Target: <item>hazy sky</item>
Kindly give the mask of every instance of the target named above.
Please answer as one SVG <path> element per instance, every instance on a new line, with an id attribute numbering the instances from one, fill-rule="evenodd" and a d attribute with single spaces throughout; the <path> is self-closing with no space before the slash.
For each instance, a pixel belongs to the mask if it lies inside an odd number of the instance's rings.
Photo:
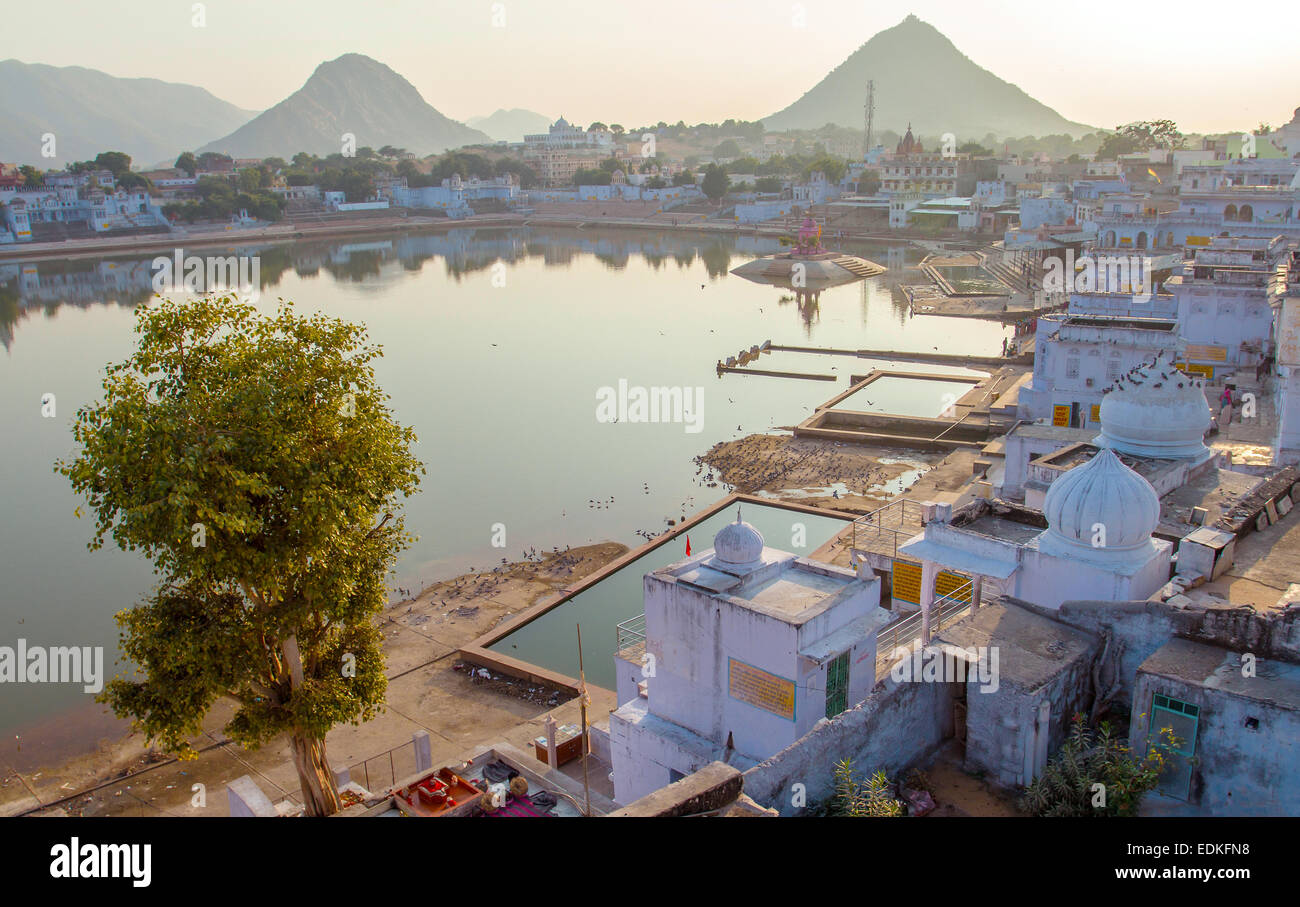
<path id="1" fill-rule="evenodd" d="M 196 84 L 243 108 L 266 109 L 300 87 L 318 63 L 350 51 L 370 55 L 408 78 L 432 105 L 457 120 L 517 106 L 583 124 L 598 119 L 631 127 L 659 121 L 715 122 L 731 117 L 754 120 L 790 104 L 874 34 L 913 13 L 942 31 L 972 61 L 1016 85 L 1071 120 L 1108 127 L 1138 119 L 1172 118 L 1187 132 L 1224 131 L 1287 122 L 1300 102 L 1300 56 L 1294 46 L 1294 0 L 1255 0 L 1238 8 L 1100 1 L 1070 5 L 1030 0 L 999 2 L 920 0 L 906 5 L 828 0 L 656 0 L 647 4 L 615 0 L 367 0 L 207 0 L 131 0 L 121 5 L 72 0 L 46 0 L 7 7 L 0 58 L 96 68 L 117 76 L 144 76 Z M 202 5 L 206 26 L 194 27 L 195 5 Z"/>

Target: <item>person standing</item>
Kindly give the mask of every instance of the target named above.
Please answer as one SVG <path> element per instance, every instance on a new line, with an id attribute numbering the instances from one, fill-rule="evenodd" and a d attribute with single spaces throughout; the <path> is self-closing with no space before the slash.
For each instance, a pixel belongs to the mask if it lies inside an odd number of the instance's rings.
<path id="1" fill-rule="evenodd" d="M 1232 385 L 1225 385 L 1224 390 L 1220 397 L 1220 410 L 1218 418 L 1216 421 L 1220 431 L 1225 431 L 1232 421 L 1234 407 L 1233 390 Z"/>

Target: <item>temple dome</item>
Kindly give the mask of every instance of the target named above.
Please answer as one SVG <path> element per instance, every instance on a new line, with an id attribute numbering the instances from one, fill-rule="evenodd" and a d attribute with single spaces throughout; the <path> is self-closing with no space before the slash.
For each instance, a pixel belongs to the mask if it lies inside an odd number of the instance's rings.
<path id="1" fill-rule="evenodd" d="M 1049 528 L 1040 538 L 1040 549 L 1047 553 L 1098 560 L 1122 559 L 1150 548 L 1160 517 L 1159 499 L 1152 485 L 1123 463 L 1111 449 L 1103 448 L 1086 463 L 1067 472 L 1052 483 L 1047 492 L 1043 508 Z"/>
<path id="2" fill-rule="evenodd" d="M 749 523 L 741 521 L 738 510 L 736 521 L 725 526 L 715 535 L 713 545 L 715 556 L 722 563 L 737 566 L 748 565 L 760 560 L 764 547 L 764 539 L 757 529 Z"/>
<path id="3" fill-rule="evenodd" d="M 1174 368 L 1170 354 L 1161 352 L 1154 361 L 1131 370 L 1107 390 L 1100 407 L 1101 434 L 1096 439 L 1097 445 L 1132 455 L 1204 462 L 1212 453 L 1204 443 L 1204 436 L 1211 423 L 1210 410 L 1204 395 L 1202 379 L 1189 376 Z"/>

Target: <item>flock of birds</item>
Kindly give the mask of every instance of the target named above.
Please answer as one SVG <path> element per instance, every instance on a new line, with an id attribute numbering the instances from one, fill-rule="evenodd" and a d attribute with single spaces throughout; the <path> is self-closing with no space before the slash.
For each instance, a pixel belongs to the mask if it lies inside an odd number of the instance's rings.
<path id="1" fill-rule="evenodd" d="M 742 443 L 728 451 L 720 451 L 721 444 L 707 454 L 694 458 L 697 465 L 697 477 L 708 468 L 706 479 L 712 482 L 708 487 L 713 487 L 713 471 L 715 466 L 726 475 L 725 481 L 738 490 L 748 493 L 761 489 L 796 485 L 800 487 L 829 487 L 842 482 L 850 491 L 866 495 L 876 486 L 888 478 L 886 470 L 879 466 L 864 468 L 861 458 L 840 452 L 835 448 L 828 449 L 813 447 L 791 458 L 780 449 L 771 451 L 764 457 L 759 458 L 747 443 Z M 838 491 L 831 496 L 839 498 Z"/>

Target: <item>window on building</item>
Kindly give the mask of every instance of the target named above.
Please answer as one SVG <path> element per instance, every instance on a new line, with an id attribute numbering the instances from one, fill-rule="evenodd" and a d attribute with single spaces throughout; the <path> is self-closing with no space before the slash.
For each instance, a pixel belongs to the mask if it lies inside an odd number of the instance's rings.
<path id="1" fill-rule="evenodd" d="M 832 660 L 827 667 L 826 698 L 826 718 L 833 718 L 843 712 L 847 707 L 849 670 L 849 652 L 846 651 Z"/>
<path id="2" fill-rule="evenodd" d="M 1075 357 L 1069 357 L 1066 362 L 1065 377 L 1068 379 L 1077 379 L 1079 375 L 1079 359 Z"/>

